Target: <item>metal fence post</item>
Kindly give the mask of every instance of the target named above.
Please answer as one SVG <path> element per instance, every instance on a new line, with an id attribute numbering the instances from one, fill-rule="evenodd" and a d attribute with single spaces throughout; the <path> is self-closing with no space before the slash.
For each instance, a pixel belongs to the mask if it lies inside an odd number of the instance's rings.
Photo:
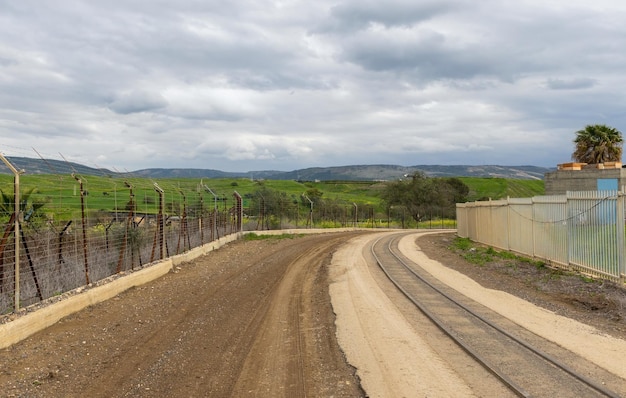
<path id="1" fill-rule="evenodd" d="M 204 189 L 208 192 L 212 194 L 214 198 L 214 207 L 211 224 L 211 241 L 215 240 L 214 234 L 214 230 L 215 230 L 216 236 L 219 240 L 219 231 L 217 223 L 217 219 L 218 207 L 217 203 L 218 197 L 208 186 L 204 185 L 201 180 L 201 184 Z"/>
<path id="2" fill-rule="evenodd" d="M 235 209 L 236 215 L 236 229 L 237 233 L 242 231 L 243 207 L 242 198 L 240 194 L 236 191 L 235 190 L 233 196 L 235 197 L 236 201 Z"/>
<path id="3" fill-rule="evenodd" d="M 79 183 L 80 194 L 81 204 L 82 240 L 83 247 L 84 267 L 85 277 L 86 281 L 86 285 L 90 285 L 88 258 L 87 242 L 86 229 L 85 208 L 84 199 L 85 193 L 82 180 L 72 173 L 72 177 Z"/>
<path id="4" fill-rule="evenodd" d="M 626 195 L 624 187 L 623 186 L 621 191 L 617 193 L 617 215 L 616 219 L 617 225 L 617 241 L 619 264 L 619 279 L 620 283 L 626 282 L 626 253 L 624 253 L 626 250 L 625 243 L 626 245 L 626 238 L 624 235 L 626 232 L 624 229 L 626 220 L 624 220 L 624 202 Z"/>
<path id="5" fill-rule="evenodd" d="M 0 153 L 0 158 L 11 171 L 14 175 L 14 246 L 15 244 L 14 255 L 15 258 L 14 263 L 14 309 L 15 313 L 20 307 L 20 230 L 20 175 L 25 171 L 21 170 L 19 171 Z"/>
<path id="6" fill-rule="evenodd" d="M 537 225 L 536 218 L 537 220 L 536 214 L 535 199 L 533 196 L 531 199 L 531 220 L 532 224 L 531 224 L 532 246 L 532 250 L 531 254 L 533 258 L 537 256 L 536 239 L 536 223 Z"/>
<path id="7" fill-rule="evenodd" d="M 165 259 L 166 255 L 164 241 L 165 243 L 165 225 L 164 212 L 165 202 L 164 191 L 155 181 L 153 184 L 154 190 L 158 193 L 159 197 L 159 211 L 157 217 L 157 233 L 159 244 L 160 259 Z M 156 245 L 156 239 L 155 242 Z"/>

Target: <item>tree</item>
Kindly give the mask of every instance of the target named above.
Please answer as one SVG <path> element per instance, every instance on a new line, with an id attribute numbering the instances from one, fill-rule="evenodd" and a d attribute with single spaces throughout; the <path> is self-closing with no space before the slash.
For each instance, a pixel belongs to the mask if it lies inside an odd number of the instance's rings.
<path id="1" fill-rule="evenodd" d="M 470 189 L 459 178 L 429 178 L 419 171 L 412 175 L 410 180 L 389 183 L 381 194 L 382 198 L 388 207 L 393 206 L 402 206 L 407 209 L 412 218 L 418 222 L 436 215 L 454 216 L 456 207 L 455 204 L 459 202 L 465 202 Z"/>
<path id="2" fill-rule="evenodd" d="M 252 214 L 258 214 L 259 220 L 257 227 L 260 227 L 270 229 L 276 229 L 280 228 L 281 219 L 287 210 L 291 202 L 286 193 L 268 188 L 263 185 L 259 185 L 260 187 L 254 192 L 247 196 L 250 200 L 249 211 Z"/>
<path id="3" fill-rule="evenodd" d="M 611 161 L 621 161 L 622 153 L 622 143 L 623 145 L 622 133 L 616 129 L 602 124 L 588 125 L 583 129 L 576 132 L 576 137 L 574 140 L 575 146 L 575 150 L 572 154 L 572 159 L 577 162 L 593 164 Z"/>
<path id="4" fill-rule="evenodd" d="M 467 198 L 469 194 L 470 190 L 468 186 L 460 179 L 455 177 L 446 178 L 441 181 L 444 183 L 444 191 L 448 197 L 448 201 L 455 204 L 467 202 Z"/>

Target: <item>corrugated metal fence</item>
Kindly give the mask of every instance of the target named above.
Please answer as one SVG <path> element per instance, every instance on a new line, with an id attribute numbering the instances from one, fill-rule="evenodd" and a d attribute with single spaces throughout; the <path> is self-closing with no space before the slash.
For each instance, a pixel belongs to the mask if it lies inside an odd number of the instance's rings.
<path id="1" fill-rule="evenodd" d="M 505 200 L 485 201 L 457 204 L 457 213 L 458 235 L 487 245 L 543 260 L 554 266 L 575 270 L 599 278 L 624 282 L 626 278 L 624 203 L 624 193 L 616 191 L 587 191 L 583 192 L 568 192 L 564 195 L 548 196 L 538 196 L 530 198 L 510 198 Z"/>

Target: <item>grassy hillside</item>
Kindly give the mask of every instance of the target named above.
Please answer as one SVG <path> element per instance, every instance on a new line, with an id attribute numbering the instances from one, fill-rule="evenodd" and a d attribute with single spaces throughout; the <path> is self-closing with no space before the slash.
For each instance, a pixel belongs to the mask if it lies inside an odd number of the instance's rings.
<path id="1" fill-rule="evenodd" d="M 201 198 L 209 209 L 216 203 L 214 196 L 202 186 L 208 187 L 218 198 L 217 202 L 220 208 L 232 205 L 232 193 L 236 191 L 244 197 L 244 208 L 248 205 L 246 196 L 258 190 L 261 186 L 285 193 L 295 200 L 300 200 L 302 194 L 308 190 L 315 189 L 322 193 L 322 198 L 346 203 L 346 205 L 372 205 L 379 211 L 383 211 L 379 195 L 386 185 L 381 182 L 338 181 L 300 182 L 289 180 L 276 180 L 254 181 L 244 178 L 167 178 L 156 181 L 148 178 L 118 178 L 90 176 L 82 178 L 83 187 L 88 193 L 85 199 L 87 209 L 91 211 L 123 211 L 130 198 L 130 190 L 126 183 L 132 186 L 133 197 L 137 210 L 142 213 L 156 213 L 159 198 L 154 188 L 155 181 L 165 191 L 165 203 L 197 203 Z M 21 180 L 21 189 L 23 193 L 36 188 L 33 198 L 46 203 L 44 211 L 63 218 L 80 212 L 80 187 L 77 180 L 68 175 L 22 175 Z M 529 180 L 494 178 L 461 177 L 461 180 L 470 187 L 469 201 L 483 199 L 499 199 L 508 197 L 529 197 L 544 194 L 544 183 L 540 180 Z M 13 196 L 13 176 L 0 175 L 0 189 L 6 195 Z"/>

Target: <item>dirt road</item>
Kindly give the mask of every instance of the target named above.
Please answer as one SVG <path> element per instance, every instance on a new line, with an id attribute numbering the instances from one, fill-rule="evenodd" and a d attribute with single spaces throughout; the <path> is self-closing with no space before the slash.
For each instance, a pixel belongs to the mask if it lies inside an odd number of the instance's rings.
<path id="1" fill-rule="evenodd" d="M 433 341 L 438 337 L 412 309 L 402 304 L 396 292 L 367 259 L 365 247 L 374 235 L 362 231 L 257 241 L 237 241 L 177 269 L 158 280 L 130 291 L 69 317 L 26 340 L 0 352 L 0 397 L 162 397 L 179 396 L 210 397 L 337 397 L 446 396 L 505 396 L 478 371 L 466 373 L 473 365 L 458 358 L 450 360 L 450 343 Z M 441 278 L 487 304 L 494 303 L 516 316 L 523 313 L 527 320 L 537 320 L 536 333 L 567 337 L 563 345 L 579 341 L 573 349 L 589 348 L 606 369 L 620 363 L 625 349 L 624 308 L 614 309 L 599 317 L 590 309 L 563 302 L 563 295 L 536 290 L 533 279 L 545 286 L 544 275 L 512 274 L 523 267 L 505 267 L 506 273 L 471 265 L 447 249 L 451 234 L 434 237 L 406 240 L 406 249 Z M 568 284 L 576 303 L 596 300 L 602 290 L 590 291 L 587 282 L 576 279 Z M 445 259 L 446 268 L 423 257 L 424 252 L 430 257 Z M 569 318 L 601 326 L 600 331 L 585 325 Z M 614 291 L 626 302 L 621 288 Z M 492 284 L 499 291 L 483 288 Z M 474 277 L 482 286 L 463 275 Z M 548 326 L 544 333 L 537 327 Z M 583 287 L 590 293 L 583 297 Z M 623 365 L 613 372 L 623 372 Z"/>
<path id="2" fill-rule="evenodd" d="M 0 395 L 20 397 L 165 397 L 184 396 L 239 397 L 243 396 L 276 397 L 354 397 L 363 396 L 353 368 L 347 364 L 335 338 L 334 317 L 328 293 L 327 268 L 333 250 L 352 235 L 348 234 L 329 234 L 287 239 L 232 243 L 149 284 L 131 290 L 109 301 L 89 308 L 22 342 L 0 352 Z"/>

